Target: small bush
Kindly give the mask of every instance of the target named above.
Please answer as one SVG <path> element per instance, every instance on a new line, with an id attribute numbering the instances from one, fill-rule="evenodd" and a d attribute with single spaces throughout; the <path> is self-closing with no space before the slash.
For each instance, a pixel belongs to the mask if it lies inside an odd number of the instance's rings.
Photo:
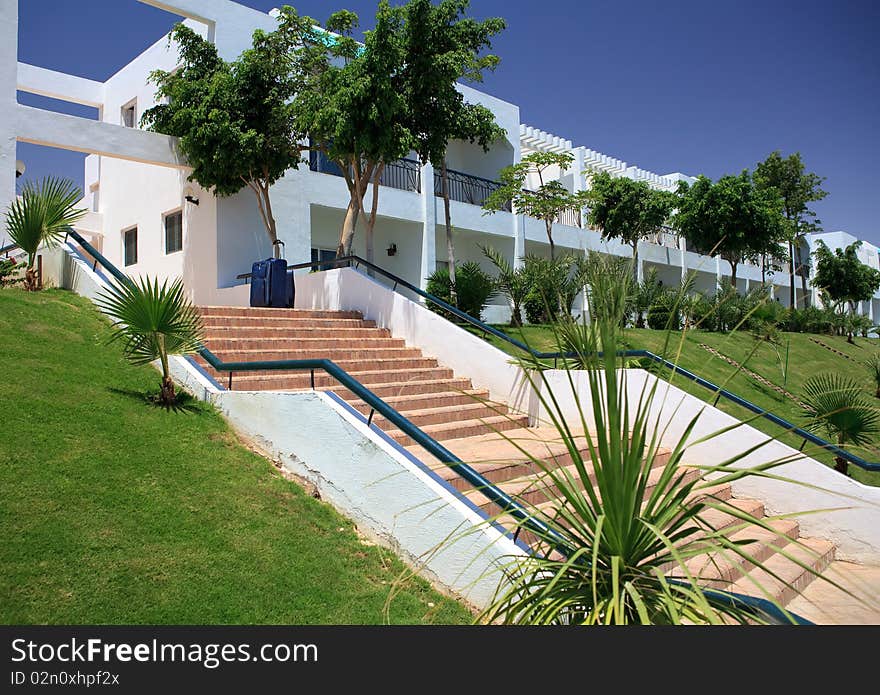
<path id="1" fill-rule="evenodd" d="M 478 263 L 471 261 L 460 264 L 456 268 L 456 281 L 455 286 L 457 298 L 457 308 L 475 318 L 482 319 L 482 313 L 489 301 L 496 293 L 496 287 L 493 278 L 480 267 Z M 451 304 L 456 305 L 452 300 L 452 285 L 448 269 L 442 268 L 434 272 L 428 279 L 427 292 Z M 451 314 L 437 305 L 429 302 L 428 307 L 432 310 L 451 319 L 456 320 Z"/>
<path id="2" fill-rule="evenodd" d="M 647 323 L 649 328 L 656 330 L 679 330 L 681 321 L 679 302 L 679 298 L 675 292 L 668 290 L 658 295 L 648 310 L 647 315 Z"/>

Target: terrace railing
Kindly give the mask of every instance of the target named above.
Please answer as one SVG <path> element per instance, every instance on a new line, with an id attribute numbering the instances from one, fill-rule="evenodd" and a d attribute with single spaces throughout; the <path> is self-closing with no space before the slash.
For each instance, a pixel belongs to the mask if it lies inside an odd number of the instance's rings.
<path id="1" fill-rule="evenodd" d="M 482 206 L 490 194 L 502 186 L 499 182 L 464 173 L 451 169 L 447 169 L 448 194 L 451 200 Z M 443 196 L 443 185 L 441 173 L 438 168 L 434 170 L 434 191 L 436 196 Z M 503 209 L 510 212 L 511 208 L 509 201 Z"/>
<path id="2" fill-rule="evenodd" d="M 408 159 L 402 159 L 385 165 L 380 181 L 381 185 L 406 191 L 421 192 L 421 167 L 417 161 Z M 321 151 L 311 150 L 309 154 L 309 168 L 313 171 L 343 177 L 342 171 L 336 163 L 330 160 Z"/>

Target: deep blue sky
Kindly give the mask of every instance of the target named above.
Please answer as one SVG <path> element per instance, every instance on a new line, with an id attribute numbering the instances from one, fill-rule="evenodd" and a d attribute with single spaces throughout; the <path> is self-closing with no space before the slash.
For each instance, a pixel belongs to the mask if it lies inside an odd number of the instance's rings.
<path id="1" fill-rule="evenodd" d="M 503 62 L 481 88 L 501 98 L 519 104 L 523 122 L 661 174 L 676 171 L 715 177 L 752 167 L 772 151 L 801 152 L 809 169 L 825 177 L 829 197 L 814 206 L 828 231 L 841 229 L 880 245 L 880 225 L 876 220 L 880 150 L 880 2 L 846 0 L 739 0 L 725 3 L 702 0 L 556 0 L 551 2 L 471 0 L 473 16 L 504 16 L 509 26 L 494 45 Z M 133 0 L 28 0 L 20 2 L 19 57 L 22 61 L 103 81 L 168 30 L 177 18 Z M 28 177 L 57 172 L 82 181 L 81 155 L 19 145 L 19 156 L 27 160 Z M 363 28 L 369 28 L 376 2 L 303 0 L 294 4 L 302 12 L 323 21 L 332 10 L 345 7 L 360 13 Z M 281 4 L 278 0 L 245 0 L 241 3 L 264 11 Z M 22 94 L 21 102 L 43 105 L 48 101 Z M 62 108 L 72 113 L 88 113 L 88 109 Z"/>

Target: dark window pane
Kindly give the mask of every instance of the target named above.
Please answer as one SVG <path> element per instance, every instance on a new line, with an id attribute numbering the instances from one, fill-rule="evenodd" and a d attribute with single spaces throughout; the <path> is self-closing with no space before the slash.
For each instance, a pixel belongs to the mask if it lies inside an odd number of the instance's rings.
<path id="1" fill-rule="evenodd" d="M 137 228 L 135 228 L 124 232 L 124 265 L 127 266 L 133 265 L 137 263 Z"/>
<path id="2" fill-rule="evenodd" d="M 165 250 L 166 254 L 177 252 L 182 250 L 183 246 L 182 233 L 182 212 L 176 212 L 165 216 Z"/>

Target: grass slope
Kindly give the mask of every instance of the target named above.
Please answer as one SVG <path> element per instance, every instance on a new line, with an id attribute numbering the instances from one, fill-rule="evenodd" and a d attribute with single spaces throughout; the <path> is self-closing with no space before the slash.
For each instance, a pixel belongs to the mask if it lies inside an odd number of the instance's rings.
<path id="1" fill-rule="evenodd" d="M 646 349 L 660 355 L 798 426 L 806 425 L 802 409 L 793 401 L 785 397 L 702 348 L 701 343 L 708 345 L 796 396 L 800 396 L 805 379 L 822 372 L 839 372 L 864 381 L 866 392 L 873 398 L 875 390 L 863 363 L 871 354 L 880 351 L 880 341 L 856 338 L 856 345 L 849 345 L 844 337 L 792 333 L 780 333 L 779 345 L 773 346 L 765 342 L 751 356 L 757 341 L 748 331 L 725 334 L 695 330 L 686 332 L 682 343 L 682 333 L 672 334 L 665 348 L 666 332 L 647 329 L 627 329 L 623 349 Z M 540 351 L 556 351 L 557 347 L 551 328 L 544 326 L 527 326 L 522 329 L 501 327 L 502 331 Z M 761 417 L 750 423 L 762 431 L 796 448 L 800 448 L 804 441 Z M 680 376 L 675 376 L 672 383 L 707 402 L 715 400 L 712 393 Z M 880 487 L 880 473 L 867 472 L 851 464 L 850 473 L 853 479 Z M 741 419 L 754 417 L 751 412 L 722 398 L 717 404 L 720 409 Z M 812 444 L 803 448 L 806 453 L 829 465 L 833 464 L 833 456 Z M 880 460 L 880 449 L 873 447 L 852 450 L 872 463 Z M 521 354 L 514 346 L 492 337 L 493 344 L 512 355 Z M 813 342 L 812 337 L 846 355 L 849 359 Z M 666 379 L 671 377 L 669 370 L 663 369 L 656 373 Z M 788 367 L 785 375 L 786 345 L 788 345 Z"/>
<path id="2" fill-rule="evenodd" d="M 158 390 L 158 373 L 150 368 L 134 368 L 124 361 L 117 345 L 107 345 L 108 325 L 87 300 L 67 292 L 53 290 L 31 295 L 15 290 L 0 290 L 0 353 L 3 357 L 4 381 L 0 406 L 0 537 L 0 623 L 74 624 L 344 624 L 469 622 L 470 615 L 461 604 L 437 594 L 422 580 L 411 580 L 384 613 L 388 593 L 405 568 L 389 551 L 361 543 L 350 522 L 285 479 L 266 460 L 243 448 L 214 409 L 198 403 L 187 413 L 168 412 L 147 403 L 143 394 Z"/>

